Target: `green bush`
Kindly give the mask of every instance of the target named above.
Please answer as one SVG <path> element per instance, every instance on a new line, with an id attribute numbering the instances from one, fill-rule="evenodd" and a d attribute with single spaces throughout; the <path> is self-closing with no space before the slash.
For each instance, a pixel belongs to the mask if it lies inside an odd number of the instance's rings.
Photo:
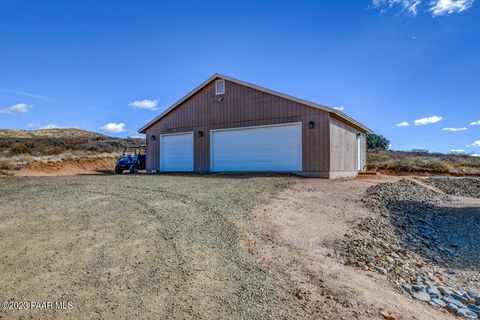
<path id="1" fill-rule="evenodd" d="M 370 149 L 374 149 L 387 150 L 389 149 L 390 141 L 380 134 L 370 133 L 368 134 L 367 135 L 367 148 Z"/>

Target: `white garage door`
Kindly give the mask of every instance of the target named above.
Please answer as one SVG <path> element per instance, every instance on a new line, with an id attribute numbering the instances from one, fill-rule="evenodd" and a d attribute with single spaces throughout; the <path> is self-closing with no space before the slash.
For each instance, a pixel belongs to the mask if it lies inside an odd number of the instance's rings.
<path id="1" fill-rule="evenodd" d="M 161 135 L 160 144 L 160 171 L 165 172 L 193 172 L 194 164 L 193 132 L 189 132 L 187 133 L 169 134 Z"/>
<path id="2" fill-rule="evenodd" d="M 247 172 L 261 171 L 270 172 L 281 172 L 302 171 L 302 128 L 301 123 L 288 124 L 242 128 L 214 130 L 211 131 L 211 171 L 222 172 L 242 171 Z"/>

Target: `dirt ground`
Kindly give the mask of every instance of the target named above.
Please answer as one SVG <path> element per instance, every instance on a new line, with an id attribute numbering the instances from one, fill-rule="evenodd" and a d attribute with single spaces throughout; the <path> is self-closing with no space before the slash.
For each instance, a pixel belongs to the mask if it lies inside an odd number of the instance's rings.
<path id="1" fill-rule="evenodd" d="M 236 226 L 237 221 L 246 221 L 252 209 L 295 181 L 292 177 L 206 176 L 169 176 L 125 175 L 121 176 L 17 177 L 1 177 L 0 182 L 0 291 L 3 300 L 24 301 L 74 301 L 73 310 L 14 310 L 0 311 L 0 318 L 32 317 L 36 318 L 105 319 L 272 319 L 302 317 L 305 313 L 283 280 L 261 267 L 252 255 L 241 249 L 240 244 L 245 231 Z"/>
<path id="2" fill-rule="evenodd" d="M 372 178 L 342 181 L 331 181 L 283 176 L 215 175 L 145 175 L 99 176 L 92 175 L 61 177 L 0 177 L 0 299 L 17 301 L 72 301 L 72 310 L 0 310 L 0 318 L 133 319 L 384 319 L 379 312 L 392 313 L 399 319 L 451 319 L 449 315 L 394 291 L 383 276 L 344 266 L 337 261 L 332 245 L 359 219 L 370 214 L 358 202 L 365 190 L 373 184 L 397 178 Z"/>

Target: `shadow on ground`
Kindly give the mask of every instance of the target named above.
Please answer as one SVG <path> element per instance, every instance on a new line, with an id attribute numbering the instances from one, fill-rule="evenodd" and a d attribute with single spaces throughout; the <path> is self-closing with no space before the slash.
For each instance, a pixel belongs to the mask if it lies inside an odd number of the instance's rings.
<path id="1" fill-rule="evenodd" d="M 244 173 L 159 173 L 149 174 L 145 172 L 139 172 L 134 175 L 146 176 L 146 175 L 160 178 L 165 177 L 180 177 L 199 178 L 216 179 L 214 178 L 229 179 L 239 179 L 262 178 L 305 178 L 296 174 L 288 173 L 252 173 L 248 172 Z M 111 175 L 115 173 L 110 170 L 96 170 L 96 172 L 106 175 Z M 122 176 L 127 176 L 132 174 L 125 172 L 119 175 Z M 93 175 L 91 174 L 80 174 L 83 175 Z"/>
<path id="2" fill-rule="evenodd" d="M 391 218 L 401 245 L 406 249 L 412 250 L 424 258 L 434 262 L 440 266 L 469 270 L 477 270 L 480 265 L 480 207 L 447 207 L 412 201 L 394 201 L 390 205 Z"/>

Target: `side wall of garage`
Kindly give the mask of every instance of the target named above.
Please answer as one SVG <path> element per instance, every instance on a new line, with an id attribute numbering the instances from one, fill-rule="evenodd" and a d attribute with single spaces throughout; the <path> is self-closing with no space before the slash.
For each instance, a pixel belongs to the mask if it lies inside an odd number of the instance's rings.
<path id="1" fill-rule="evenodd" d="M 215 81 L 213 81 L 146 130 L 147 146 L 147 170 L 150 172 L 159 170 L 160 136 L 161 134 L 194 131 L 194 171 L 199 172 L 208 172 L 210 168 L 210 130 L 298 122 L 302 122 L 302 166 L 304 172 L 314 172 L 325 175 L 330 171 L 330 114 L 325 111 L 318 109 L 232 82 L 225 80 L 225 95 L 215 95 Z M 310 122 L 313 122 L 313 128 L 309 127 Z M 156 140 L 151 140 L 154 135 Z"/>
<path id="2" fill-rule="evenodd" d="M 353 176 L 357 175 L 358 171 L 365 171 L 366 167 L 366 137 L 365 133 L 333 117 L 330 117 L 330 147 L 331 167 L 329 177 L 334 178 Z M 357 142 L 357 135 L 360 140 Z M 359 149 L 358 143 L 360 143 L 360 147 Z M 360 165 L 358 164 L 360 159 Z"/>

